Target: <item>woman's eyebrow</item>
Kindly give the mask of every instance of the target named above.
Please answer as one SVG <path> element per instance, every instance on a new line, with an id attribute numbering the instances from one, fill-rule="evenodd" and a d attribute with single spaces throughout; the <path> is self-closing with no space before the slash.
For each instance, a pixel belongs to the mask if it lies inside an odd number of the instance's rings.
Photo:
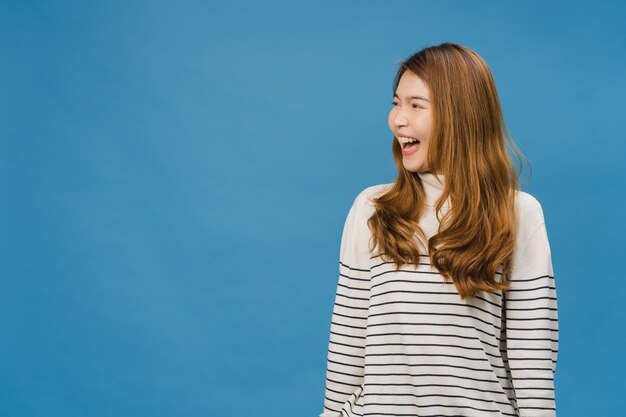
<path id="1" fill-rule="evenodd" d="M 411 96 L 406 98 L 407 100 L 412 99 L 417 99 L 422 100 L 428 102 L 429 102 L 429 100 L 422 96 Z M 399 99 L 398 95 L 394 93 L 394 97 Z"/>

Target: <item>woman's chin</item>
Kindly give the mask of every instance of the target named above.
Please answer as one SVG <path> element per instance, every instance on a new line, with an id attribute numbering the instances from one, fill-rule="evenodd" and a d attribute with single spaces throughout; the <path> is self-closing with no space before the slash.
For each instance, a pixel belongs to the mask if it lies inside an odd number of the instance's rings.
<path id="1" fill-rule="evenodd" d="M 403 161 L 403 165 L 406 170 L 415 173 L 428 171 L 428 167 L 423 166 L 423 164 L 420 164 L 410 163 L 407 161 Z"/>

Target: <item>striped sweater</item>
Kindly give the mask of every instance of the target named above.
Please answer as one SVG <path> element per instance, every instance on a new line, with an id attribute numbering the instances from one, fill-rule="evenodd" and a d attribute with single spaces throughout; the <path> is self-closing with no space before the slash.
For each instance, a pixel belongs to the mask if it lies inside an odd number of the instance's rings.
<path id="1" fill-rule="evenodd" d="M 324 407 L 320 417 L 359 416 L 491 416 L 547 417 L 556 415 L 554 380 L 558 348 L 558 325 L 556 291 L 550 249 L 542 207 L 534 197 L 522 190 L 517 193 L 519 224 L 509 290 L 484 293 L 461 300 L 452 282 L 445 282 L 437 270 L 429 265 L 428 256 L 420 257 L 420 265 L 405 265 L 396 273 L 393 264 L 370 252 L 367 245 L 371 236 L 367 220 L 375 210 L 371 198 L 384 192 L 391 184 L 381 184 L 366 188 L 355 198 L 344 225 L 340 249 L 339 275 L 330 328 L 327 362 Z M 428 238 L 436 233 L 439 225 L 434 207 L 443 190 L 443 177 L 428 173 L 419 173 L 426 193 L 425 211 L 419 223 Z M 448 199 L 443 208 L 444 213 L 450 206 Z"/>

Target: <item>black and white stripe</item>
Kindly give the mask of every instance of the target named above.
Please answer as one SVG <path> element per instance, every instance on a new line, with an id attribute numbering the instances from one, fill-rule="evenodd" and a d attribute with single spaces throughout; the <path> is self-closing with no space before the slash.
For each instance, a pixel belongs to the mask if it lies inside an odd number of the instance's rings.
<path id="1" fill-rule="evenodd" d="M 369 214 L 358 197 L 346 218 L 340 253 L 339 276 L 330 329 L 324 410 L 319 417 L 356 416 L 556 416 L 553 380 L 558 354 L 558 323 L 555 284 L 545 223 L 541 222 L 528 236 L 527 244 L 516 252 L 510 290 L 505 293 L 496 291 L 461 300 L 453 283 L 446 281 L 428 262 L 428 256 L 423 256 L 419 265 L 406 265 L 397 272 L 394 265 L 370 254 L 367 244 L 368 231 L 363 227 Z"/>

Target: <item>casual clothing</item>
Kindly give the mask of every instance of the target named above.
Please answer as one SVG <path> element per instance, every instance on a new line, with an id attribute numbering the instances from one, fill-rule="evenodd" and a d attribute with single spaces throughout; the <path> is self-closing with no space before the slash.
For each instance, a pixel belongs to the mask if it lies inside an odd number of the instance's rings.
<path id="1" fill-rule="evenodd" d="M 366 188 L 357 196 L 346 218 L 341 241 L 338 283 L 330 327 L 324 408 L 320 417 L 359 416 L 484 416 L 552 417 L 556 415 L 554 383 L 558 349 L 558 322 L 556 292 L 550 249 L 542 207 L 532 195 L 522 191 L 517 192 L 519 225 L 508 292 L 483 292 L 462 301 L 452 282 L 444 282 L 442 275 L 429 264 L 428 256 L 421 256 L 419 265 L 405 265 L 397 272 L 393 263 L 384 261 L 368 249 L 371 233 L 366 220 L 375 212 L 371 198 L 383 193 L 392 184 L 381 184 Z M 430 173 L 419 173 L 426 195 L 425 210 L 419 223 L 428 238 L 437 233 L 439 224 L 434 207 L 443 190 L 443 176 Z M 450 206 L 448 199 L 443 208 L 444 213 Z"/>

